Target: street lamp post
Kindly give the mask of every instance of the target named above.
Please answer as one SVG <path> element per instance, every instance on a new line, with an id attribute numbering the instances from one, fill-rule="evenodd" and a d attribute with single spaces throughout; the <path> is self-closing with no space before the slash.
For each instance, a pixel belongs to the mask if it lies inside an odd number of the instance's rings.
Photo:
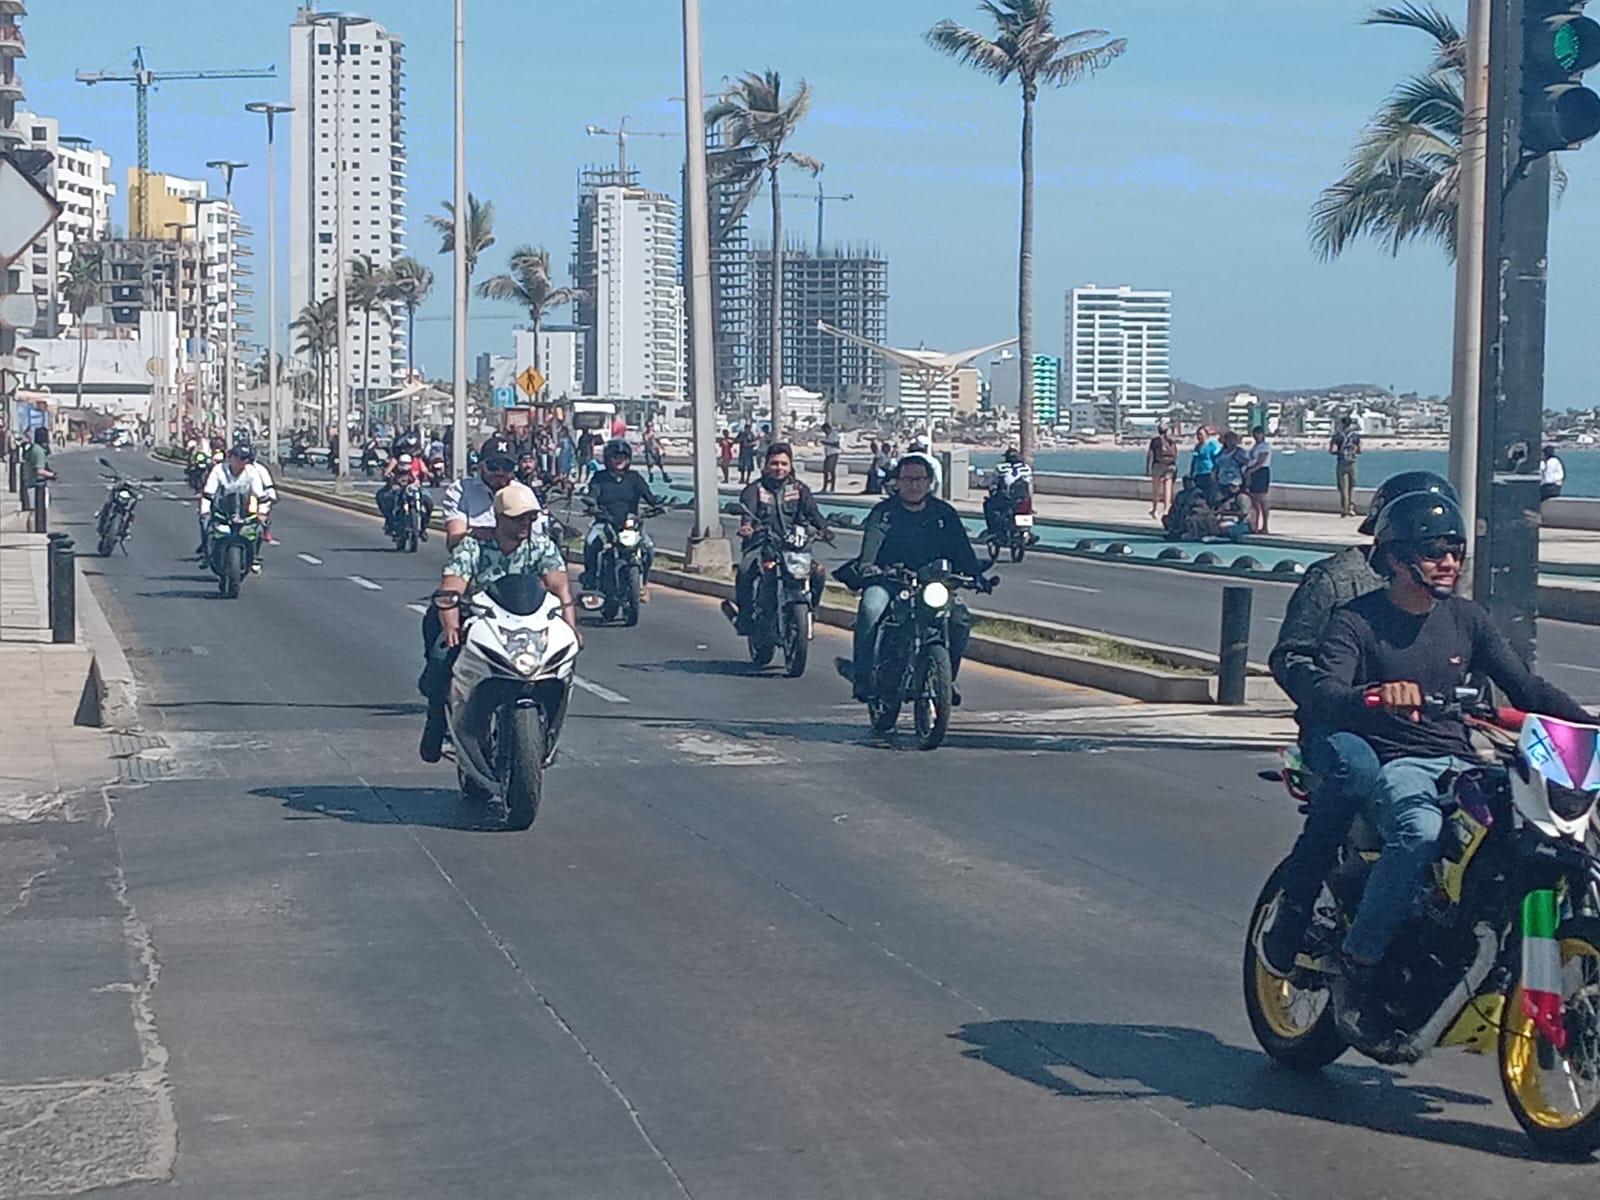
<path id="1" fill-rule="evenodd" d="M 468 304 L 467 241 L 468 237 L 465 130 L 465 91 L 464 0 L 454 0 L 454 193 L 453 272 L 454 282 L 452 475 L 458 479 L 465 476 L 467 457 L 467 320 Z"/>
<path id="2" fill-rule="evenodd" d="M 236 282 L 234 276 L 234 246 L 236 215 L 231 200 L 234 173 L 249 164 L 230 160 L 209 160 L 206 166 L 223 172 L 226 232 L 224 275 L 225 296 L 224 371 L 223 385 L 225 438 L 231 446 L 236 435 L 238 417 L 234 363 Z"/>
<path id="3" fill-rule="evenodd" d="M 264 115 L 266 123 L 266 153 L 268 272 L 268 414 L 269 462 L 282 466 L 279 456 L 281 409 L 278 346 L 277 252 L 276 242 L 275 121 L 278 115 L 293 112 L 293 105 L 263 101 L 245 104 L 246 111 Z"/>

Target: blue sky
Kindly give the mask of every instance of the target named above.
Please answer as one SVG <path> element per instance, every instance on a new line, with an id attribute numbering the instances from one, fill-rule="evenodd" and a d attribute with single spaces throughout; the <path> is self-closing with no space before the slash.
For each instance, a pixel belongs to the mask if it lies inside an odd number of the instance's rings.
<path id="1" fill-rule="evenodd" d="M 1041 98 L 1038 134 L 1037 335 L 1041 350 L 1061 352 L 1066 288 L 1087 281 L 1174 290 L 1174 371 L 1196 383 L 1292 387 L 1362 380 L 1441 394 L 1449 384 L 1452 271 L 1440 250 L 1418 245 L 1395 258 L 1363 246 L 1332 266 L 1315 260 L 1306 243 L 1306 214 L 1320 187 L 1336 177 L 1353 134 L 1395 80 L 1427 59 L 1423 36 L 1357 24 L 1369 5 L 1348 0 L 1057 0 L 1062 28 L 1106 27 L 1129 40 L 1128 54 L 1092 80 Z M 941 17 L 979 21 L 969 0 L 704 0 L 706 82 L 768 65 L 813 84 L 816 102 L 796 146 L 824 160 L 827 188 L 857 197 L 828 209 L 829 236 L 876 243 L 891 259 L 892 340 L 951 349 L 1014 333 L 1018 94 L 933 53 L 918 36 Z M 677 0 L 547 3 L 531 0 L 468 0 L 469 174 L 473 190 L 495 201 L 499 240 L 488 265 L 522 240 L 548 245 L 559 268 L 568 260 L 577 168 L 613 157 L 614 146 L 583 131 L 629 113 L 638 129 L 681 129 Z M 111 151 L 119 181 L 134 152 L 133 89 L 76 85 L 74 69 L 122 67 L 140 37 L 155 69 L 278 65 L 279 80 L 167 84 L 151 100 L 154 169 L 203 176 L 205 159 L 232 156 L 256 163 L 235 184 L 242 209 L 258 233 L 258 308 L 266 303 L 261 119 L 242 112 L 245 100 L 287 97 L 287 30 L 295 5 L 274 0 L 77 0 L 37 4 L 26 20 L 30 54 L 22 65 L 31 106 Z M 447 264 L 420 218 L 451 193 L 451 3 L 447 0 L 372 0 L 363 10 L 407 40 L 411 247 L 441 278 L 425 316 L 448 315 Z M 1597 403 L 1588 358 L 1600 263 L 1600 147 L 1567 157 L 1572 183 L 1554 219 L 1547 402 L 1554 408 Z M 639 138 L 630 147 L 648 185 L 675 191 L 681 150 L 672 140 Z M 448 322 L 419 324 L 419 362 L 434 374 L 449 371 Z M 512 320 L 473 322 L 471 349 L 509 352 Z M 812 229 L 814 204 L 787 201 L 786 224 Z M 788 191 L 812 186 L 797 174 Z"/>

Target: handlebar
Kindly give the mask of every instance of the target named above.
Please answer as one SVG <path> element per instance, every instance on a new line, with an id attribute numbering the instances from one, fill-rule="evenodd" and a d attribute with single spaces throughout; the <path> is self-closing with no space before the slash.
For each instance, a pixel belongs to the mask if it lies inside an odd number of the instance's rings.
<path id="1" fill-rule="evenodd" d="M 1474 722 L 1512 731 L 1519 731 L 1528 714 L 1520 709 L 1492 704 L 1478 689 L 1462 687 L 1447 695 L 1436 694 L 1423 696 L 1419 712 L 1430 717 Z M 1363 697 L 1365 707 L 1374 710 L 1383 708 L 1379 684 L 1369 687 Z"/>

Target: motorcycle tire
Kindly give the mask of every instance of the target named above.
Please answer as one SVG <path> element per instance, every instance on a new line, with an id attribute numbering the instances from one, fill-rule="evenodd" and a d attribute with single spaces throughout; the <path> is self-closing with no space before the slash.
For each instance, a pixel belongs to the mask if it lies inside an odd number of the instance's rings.
<path id="1" fill-rule="evenodd" d="M 1279 897 L 1282 863 L 1272 873 L 1255 902 L 1247 928 L 1243 966 L 1243 987 L 1247 1016 L 1259 1044 L 1276 1063 L 1297 1071 L 1315 1072 L 1335 1061 L 1348 1047 L 1335 1022 L 1335 1010 L 1327 988 L 1320 991 L 1324 1001 L 1312 1016 L 1298 1017 L 1290 1009 L 1300 996 L 1314 997 L 1319 993 L 1297 987 L 1290 981 L 1276 978 L 1259 961 L 1256 947 L 1259 934 Z"/>
<path id="2" fill-rule="evenodd" d="M 872 729 L 877 733 L 884 734 L 893 731 L 898 721 L 901 706 L 900 693 L 900 670 L 897 666 L 892 673 L 885 668 L 880 647 L 880 656 L 874 666 L 873 697 L 868 703 L 868 711 Z"/>
<path id="3" fill-rule="evenodd" d="M 238 596 L 246 568 L 243 549 L 237 544 L 227 546 L 223 551 L 219 581 L 219 589 L 223 598 L 234 599 Z"/>
<path id="4" fill-rule="evenodd" d="M 103 521 L 99 535 L 97 548 L 99 556 L 103 558 L 111 555 L 119 539 L 117 530 L 108 523 Z"/>
<path id="5" fill-rule="evenodd" d="M 748 639 L 748 645 L 750 660 L 757 669 L 764 669 L 770 664 L 775 654 L 776 646 L 765 634 L 752 633 Z"/>
<path id="6" fill-rule="evenodd" d="M 622 596 L 622 614 L 624 627 L 635 627 L 638 623 L 642 582 L 640 569 L 636 566 L 630 566 L 623 569 L 620 579 Z"/>
<path id="7" fill-rule="evenodd" d="M 808 627 L 809 607 L 803 603 L 793 603 L 788 607 L 783 629 L 783 640 L 785 664 L 785 676 L 792 679 L 802 677 L 807 667 L 809 647 Z"/>
<path id="8" fill-rule="evenodd" d="M 991 539 L 986 544 L 987 553 L 991 564 L 998 561 L 1001 553 L 1001 545 L 999 541 Z"/>
<path id="9" fill-rule="evenodd" d="M 1013 541 L 1010 547 L 1010 559 L 1012 563 L 1021 563 L 1024 559 L 1026 546 L 1024 542 L 1019 541 Z"/>
<path id="10" fill-rule="evenodd" d="M 953 704 L 952 668 L 948 648 L 942 645 L 930 646 L 918 670 L 914 688 L 914 722 L 918 748 L 924 750 L 937 749 L 946 736 Z"/>
<path id="11" fill-rule="evenodd" d="M 1593 997 L 1600 986 L 1600 918 L 1576 916 L 1563 921 L 1554 934 L 1559 949 L 1564 993 L 1575 978 L 1580 995 L 1563 995 L 1568 1037 L 1568 1051 L 1560 1052 L 1544 1038 L 1524 1008 L 1520 981 L 1505 1002 L 1499 1039 L 1498 1060 L 1503 1092 L 1514 1116 L 1531 1141 L 1542 1150 L 1556 1155 L 1586 1158 L 1600 1146 L 1600 1091 L 1594 1076 L 1594 1048 L 1600 1035 L 1600 1012 Z M 1578 1093 L 1572 1082 L 1587 1077 L 1591 1098 L 1586 1109 L 1573 1112 L 1568 1101 Z M 1574 1029 L 1574 1019 L 1587 1016 L 1588 1029 Z M 1586 1064 L 1574 1060 L 1581 1052 L 1590 1060 Z"/>
<path id="12" fill-rule="evenodd" d="M 418 534 L 414 529 L 407 531 L 404 540 L 404 552 L 412 554 L 418 552 L 419 542 Z"/>
<path id="13" fill-rule="evenodd" d="M 499 716 L 498 738 L 504 782 L 504 799 L 509 829 L 526 830 L 536 819 L 541 798 L 543 765 L 546 755 L 546 734 L 543 711 L 536 706 L 504 708 Z"/>

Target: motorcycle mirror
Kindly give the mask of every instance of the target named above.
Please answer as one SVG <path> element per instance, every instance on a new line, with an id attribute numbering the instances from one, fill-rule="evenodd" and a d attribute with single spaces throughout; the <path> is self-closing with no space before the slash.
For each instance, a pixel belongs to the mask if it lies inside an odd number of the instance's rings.
<path id="1" fill-rule="evenodd" d="M 99 464 L 108 468 L 111 468 L 112 464 L 103 456 L 99 456 L 97 460 Z"/>
<path id="2" fill-rule="evenodd" d="M 459 607 L 461 597 L 457 592 L 441 590 L 433 594 L 432 601 L 435 607 L 442 610 Z"/>

